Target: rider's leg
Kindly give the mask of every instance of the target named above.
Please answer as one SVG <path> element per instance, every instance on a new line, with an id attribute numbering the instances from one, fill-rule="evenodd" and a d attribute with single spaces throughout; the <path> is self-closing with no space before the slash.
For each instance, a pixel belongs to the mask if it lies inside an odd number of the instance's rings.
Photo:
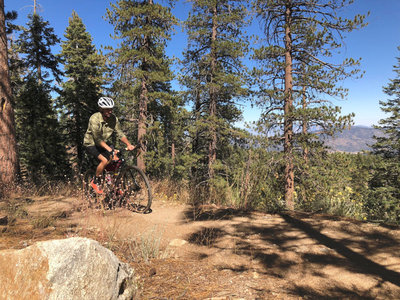
<path id="1" fill-rule="evenodd" d="M 103 154 L 99 154 L 98 157 L 98 158 L 100 162 L 96 169 L 96 177 L 100 177 L 102 174 L 105 168 L 111 160 L 111 159 L 106 158 Z"/>
<path id="2" fill-rule="evenodd" d="M 101 176 L 105 168 L 111 159 L 109 157 L 110 155 L 103 149 L 99 147 L 93 146 L 89 147 L 87 147 L 87 151 L 99 160 L 99 163 L 96 169 L 95 177 L 91 180 L 90 184 L 92 187 L 96 192 L 97 193 L 102 194 L 103 192 L 100 187 L 101 185 Z"/>

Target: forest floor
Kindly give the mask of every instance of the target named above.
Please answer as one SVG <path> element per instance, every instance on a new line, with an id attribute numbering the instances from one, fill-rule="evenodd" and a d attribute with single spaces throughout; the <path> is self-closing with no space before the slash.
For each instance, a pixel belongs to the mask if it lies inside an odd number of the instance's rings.
<path id="1" fill-rule="evenodd" d="M 152 213 L 143 215 L 120 209 L 105 211 L 86 208 L 79 198 L 56 196 L 27 197 L 15 196 L 0 205 L 0 249 L 20 249 L 42 240 L 81 236 L 93 238 L 112 250 L 122 260 L 131 264 L 135 269 L 139 288 L 138 299 L 400 299 L 400 228 L 379 225 L 323 215 L 294 213 L 270 214 L 240 211 L 229 208 L 209 206 L 196 211 L 188 205 L 154 200 Z M 7 220 L 1 217 L 8 216 Z"/>

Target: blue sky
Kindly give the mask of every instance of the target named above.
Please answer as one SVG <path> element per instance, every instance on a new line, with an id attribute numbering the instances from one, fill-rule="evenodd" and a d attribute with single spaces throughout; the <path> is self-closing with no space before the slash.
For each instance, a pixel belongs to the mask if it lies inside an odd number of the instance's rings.
<path id="1" fill-rule="evenodd" d="M 341 107 L 344 114 L 354 112 L 356 115 L 354 120 L 356 125 L 371 126 L 386 116 L 380 111 L 379 100 L 386 100 L 387 96 L 382 92 L 382 88 L 388 84 L 389 80 L 394 78 L 393 66 L 397 63 L 396 57 L 400 57 L 397 47 L 400 46 L 400 0 L 355 0 L 354 4 L 344 10 L 344 14 L 350 16 L 354 14 L 366 14 L 369 10 L 371 15 L 367 18 L 368 26 L 348 34 L 345 40 L 345 45 L 338 59 L 340 60 L 346 57 L 361 58 L 361 68 L 366 72 L 362 79 L 348 79 L 341 84 L 350 90 L 346 100 L 337 100 L 332 103 Z M 50 24 L 60 38 L 64 39 L 63 35 L 72 11 L 75 10 L 82 19 L 98 48 L 102 45 L 106 46 L 115 43 L 110 37 L 113 29 L 104 18 L 106 10 L 110 3 L 116 1 L 106 0 L 38 0 L 39 6 L 39 12 Z M 5 0 L 5 11 L 16 10 L 19 16 L 16 23 L 22 25 L 26 23 L 26 16 L 33 11 L 33 0 Z M 172 39 L 168 47 L 168 54 L 179 57 L 186 46 L 185 37 L 180 28 L 177 28 L 177 33 Z M 178 19 L 185 20 L 191 5 L 180 0 L 173 12 Z M 245 121 L 255 121 L 258 117 L 258 110 L 245 107 L 244 116 Z M 54 50 L 57 54 L 59 49 Z"/>

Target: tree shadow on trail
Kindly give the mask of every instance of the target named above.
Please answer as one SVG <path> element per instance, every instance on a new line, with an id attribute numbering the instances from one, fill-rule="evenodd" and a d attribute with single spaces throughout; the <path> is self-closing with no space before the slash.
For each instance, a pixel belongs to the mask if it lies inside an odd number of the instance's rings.
<path id="1" fill-rule="evenodd" d="M 338 217 L 333 218 L 299 213 L 282 213 L 274 215 L 255 213 L 228 208 L 226 209 L 213 207 L 209 209 L 195 210 L 191 208 L 184 212 L 185 222 L 201 222 L 202 227 L 188 237 L 190 243 L 210 248 L 216 249 L 218 253 L 232 253 L 260 264 L 261 269 L 253 269 L 252 264 L 235 265 L 223 264 L 218 268 L 239 273 L 255 271 L 268 277 L 286 280 L 288 285 L 286 289 L 290 294 L 302 297 L 318 299 L 336 299 L 340 298 L 363 299 L 373 299 L 377 296 L 387 298 L 393 298 L 399 290 L 400 284 L 400 273 L 374 261 L 368 257 L 377 257 L 398 258 L 399 243 L 397 237 L 381 227 L 372 227 L 367 224 Z M 326 286 L 320 288 L 302 283 L 302 278 L 307 276 L 316 282 L 321 280 Z M 363 279 L 359 274 L 370 276 L 372 281 L 364 286 L 357 286 L 356 282 Z M 344 278 L 331 274 L 328 270 L 343 271 Z M 289 282 L 296 272 L 300 282 Z M 347 282 L 350 276 L 354 276 L 354 284 Z M 386 281 L 396 286 L 383 285 Z M 219 224 L 218 221 L 234 221 Z M 234 250 L 232 244 L 227 241 L 234 241 Z"/>
<path id="2" fill-rule="evenodd" d="M 246 210 L 230 208 L 216 208 L 212 206 L 197 206 L 199 207 L 194 206 L 184 211 L 184 218 L 186 222 L 206 221 L 219 220 L 230 220 L 237 217 L 252 217 L 252 212 Z"/>
<path id="3" fill-rule="evenodd" d="M 211 227 L 206 227 L 193 233 L 189 236 L 188 241 L 193 244 L 210 247 L 215 245 L 216 241 L 225 234 L 224 231 L 218 228 Z"/>
<path id="4" fill-rule="evenodd" d="M 373 275 L 379 277 L 384 280 L 392 283 L 400 287 L 400 273 L 390 270 L 358 253 L 345 246 L 341 243 L 321 233 L 315 229 L 309 224 L 299 219 L 293 217 L 288 214 L 280 213 L 281 217 L 285 219 L 286 222 L 299 229 L 306 233 L 310 237 L 316 240 L 327 247 L 334 250 L 349 260 L 358 269 L 365 274 Z"/>
<path id="5" fill-rule="evenodd" d="M 336 287 L 332 288 L 329 288 L 323 292 L 320 292 L 302 287 L 297 286 L 293 288 L 292 292 L 301 297 L 303 297 L 306 299 L 322 299 L 326 300 L 349 299 L 353 299 L 372 300 L 377 298 L 369 295 L 355 290 L 351 290 L 343 288 Z"/>

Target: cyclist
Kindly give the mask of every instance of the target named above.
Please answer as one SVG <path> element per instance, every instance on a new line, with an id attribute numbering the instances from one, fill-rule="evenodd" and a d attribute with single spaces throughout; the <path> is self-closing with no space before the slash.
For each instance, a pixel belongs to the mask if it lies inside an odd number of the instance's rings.
<path id="1" fill-rule="evenodd" d="M 114 133 L 122 142 L 126 144 L 126 148 L 130 151 L 136 148 L 128 140 L 124 133 L 122 132 L 119 120 L 112 112 L 114 105 L 113 99 L 106 97 L 101 97 L 98 101 L 99 112 L 94 113 L 90 118 L 87 130 L 84 136 L 84 143 L 87 153 L 97 158 L 99 161 L 96 171 L 95 177 L 91 180 L 90 184 L 97 194 L 101 194 L 104 192 L 99 187 L 101 176 L 105 168 L 111 161 L 114 157 L 114 146 L 109 142 Z"/>

